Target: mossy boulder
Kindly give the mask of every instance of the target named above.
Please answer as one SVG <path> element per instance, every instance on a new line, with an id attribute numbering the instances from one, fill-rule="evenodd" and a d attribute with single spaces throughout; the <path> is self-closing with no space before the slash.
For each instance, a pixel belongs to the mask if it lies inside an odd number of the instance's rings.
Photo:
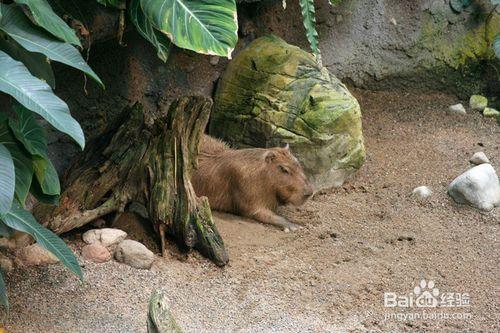
<path id="1" fill-rule="evenodd" d="M 469 103 L 471 110 L 475 111 L 479 111 L 481 112 L 487 107 L 488 103 L 488 99 L 485 97 L 481 95 L 471 95 Z"/>
<path id="2" fill-rule="evenodd" d="M 365 150 L 363 142 L 360 107 L 357 101 L 340 81 L 329 73 L 327 69 L 319 65 L 314 56 L 274 36 L 266 36 L 257 39 L 251 43 L 230 62 L 223 75 L 216 91 L 212 118 L 210 124 L 210 134 L 223 139 L 236 147 L 265 147 L 282 146 L 288 143 L 292 151 L 302 163 L 306 171 L 318 189 L 342 185 L 346 178 L 361 167 L 365 159 Z"/>

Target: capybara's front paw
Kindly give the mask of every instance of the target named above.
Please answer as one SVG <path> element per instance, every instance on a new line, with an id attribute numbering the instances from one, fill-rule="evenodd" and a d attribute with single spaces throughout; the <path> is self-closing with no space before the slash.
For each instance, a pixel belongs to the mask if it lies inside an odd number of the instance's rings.
<path id="1" fill-rule="evenodd" d="M 301 229 L 302 227 L 296 224 L 290 222 L 286 222 L 288 223 L 283 226 L 283 231 L 286 232 L 295 231 Z"/>

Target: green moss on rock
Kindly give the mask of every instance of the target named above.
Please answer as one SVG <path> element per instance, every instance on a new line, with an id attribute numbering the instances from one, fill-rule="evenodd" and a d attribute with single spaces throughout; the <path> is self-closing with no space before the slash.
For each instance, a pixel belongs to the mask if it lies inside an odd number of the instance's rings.
<path id="1" fill-rule="evenodd" d="M 472 95 L 470 98 L 469 105 L 472 111 L 477 111 L 481 112 L 487 107 L 488 103 L 488 99 L 485 97 L 481 95 Z"/>
<path id="2" fill-rule="evenodd" d="M 287 43 L 275 36 L 266 36 L 255 40 L 231 61 L 222 77 L 216 92 L 210 129 L 210 133 L 227 141 L 236 146 L 268 147 L 277 146 L 289 143 L 292 150 L 302 163 L 317 187 L 322 188 L 341 185 L 345 179 L 363 164 L 365 157 L 361 125 L 361 113 L 359 104 L 340 81 L 328 73 L 327 69 L 319 65 L 313 55 Z"/>

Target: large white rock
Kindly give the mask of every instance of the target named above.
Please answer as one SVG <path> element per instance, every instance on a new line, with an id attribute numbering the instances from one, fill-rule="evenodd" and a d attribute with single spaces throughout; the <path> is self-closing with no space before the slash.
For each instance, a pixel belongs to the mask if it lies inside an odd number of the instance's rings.
<path id="1" fill-rule="evenodd" d="M 126 238 L 127 233 L 119 229 L 109 228 L 105 228 L 101 229 L 93 229 L 86 232 L 82 235 L 82 238 L 85 243 L 90 244 L 97 242 L 106 247 L 118 244 Z"/>
<path id="2" fill-rule="evenodd" d="M 154 253 L 141 243 L 133 240 L 123 240 L 116 248 L 114 254 L 115 259 L 120 262 L 124 263 L 132 267 L 142 269 L 149 269 L 155 259 Z"/>
<path id="3" fill-rule="evenodd" d="M 453 198 L 455 202 L 462 204 L 468 204 L 481 210 L 486 211 L 490 211 L 496 206 L 500 205 L 500 183 L 497 175 L 491 164 L 486 163 L 474 167 L 462 174 L 452 181 L 448 188 L 448 194 Z"/>
<path id="4" fill-rule="evenodd" d="M 466 114 L 466 111 L 464 106 L 460 103 L 460 104 L 451 105 L 448 110 L 449 113 L 458 114 Z"/>

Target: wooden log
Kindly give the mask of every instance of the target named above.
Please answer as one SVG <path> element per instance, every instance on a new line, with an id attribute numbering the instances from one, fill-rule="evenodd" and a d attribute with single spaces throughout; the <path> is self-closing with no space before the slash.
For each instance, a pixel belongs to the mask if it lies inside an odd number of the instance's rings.
<path id="1" fill-rule="evenodd" d="M 117 120 L 99 137 L 88 143 L 82 155 L 75 161 L 66 174 L 59 206 L 39 205 L 33 209 L 35 216 L 45 225 L 58 234 L 80 227 L 97 218 L 115 212 L 119 216 L 132 201 L 147 208 L 149 217 L 158 233 L 163 251 L 165 247 L 166 235 L 171 235 L 185 248 L 195 248 L 219 265 L 225 265 L 228 261 L 228 256 L 221 238 L 213 222 L 207 198 L 197 198 L 190 180 L 191 171 L 196 167 L 199 142 L 208 121 L 212 101 L 205 97 L 183 97 L 173 102 L 168 109 L 165 108 L 156 112 L 144 112 L 141 106 L 137 104 L 125 110 Z"/>

